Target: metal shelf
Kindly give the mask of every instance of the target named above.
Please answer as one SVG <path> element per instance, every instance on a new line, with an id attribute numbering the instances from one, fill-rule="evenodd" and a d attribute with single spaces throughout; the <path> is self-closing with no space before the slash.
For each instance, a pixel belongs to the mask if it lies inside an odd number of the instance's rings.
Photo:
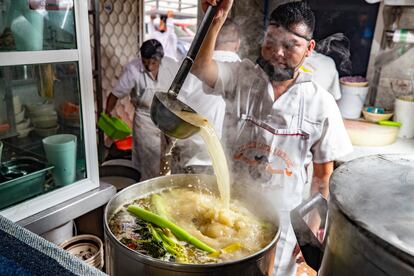
<path id="1" fill-rule="evenodd" d="M 198 14 L 188 12 L 189 9 L 197 9 L 198 6 L 197 1 L 192 1 L 186 0 L 188 1 L 176 0 L 146 0 L 143 5 L 151 5 L 155 6 L 155 10 L 148 11 L 144 14 L 149 15 L 156 13 L 160 15 L 167 15 L 167 11 L 170 10 L 174 12 L 174 18 L 181 19 L 196 18 Z"/>

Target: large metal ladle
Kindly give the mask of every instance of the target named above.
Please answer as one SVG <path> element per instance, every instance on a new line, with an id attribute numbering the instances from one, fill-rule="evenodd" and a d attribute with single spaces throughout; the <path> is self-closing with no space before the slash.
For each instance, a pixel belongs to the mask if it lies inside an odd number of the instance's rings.
<path id="1" fill-rule="evenodd" d="M 178 114 L 183 111 L 196 113 L 194 110 L 184 103 L 177 99 L 178 94 L 191 68 L 198 53 L 202 43 L 218 9 L 218 5 L 216 6 L 209 6 L 194 38 L 186 57 L 183 61 L 168 91 L 166 92 L 156 92 L 153 99 L 151 107 L 151 119 L 158 128 L 166 134 L 175 138 L 184 139 L 191 136 L 200 130 L 198 127 L 183 120 Z"/>

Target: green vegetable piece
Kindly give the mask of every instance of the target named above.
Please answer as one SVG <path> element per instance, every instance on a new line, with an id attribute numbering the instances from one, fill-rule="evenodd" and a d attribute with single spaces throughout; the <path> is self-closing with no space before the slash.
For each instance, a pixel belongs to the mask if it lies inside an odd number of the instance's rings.
<path id="1" fill-rule="evenodd" d="M 166 219 L 168 219 L 168 214 L 163 203 L 163 199 L 157 194 L 153 194 L 151 197 L 151 204 L 153 209 L 156 214 Z"/>
<path id="2" fill-rule="evenodd" d="M 136 205 L 129 205 L 127 209 L 130 212 L 143 220 L 150 222 L 162 228 L 169 228 L 175 236 L 179 239 L 187 242 L 192 244 L 196 247 L 209 253 L 215 252 L 216 250 L 210 247 L 198 239 L 187 232 L 183 229 L 167 219 L 160 216 L 142 208 Z"/>
<path id="3" fill-rule="evenodd" d="M 154 229 L 162 240 L 164 246 L 168 252 L 176 257 L 179 262 L 184 263 L 188 263 L 188 256 L 187 256 L 185 248 L 181 245 L 177 243 L 170 238 L 166 235 L 164 233 L 160 228 Z"/>

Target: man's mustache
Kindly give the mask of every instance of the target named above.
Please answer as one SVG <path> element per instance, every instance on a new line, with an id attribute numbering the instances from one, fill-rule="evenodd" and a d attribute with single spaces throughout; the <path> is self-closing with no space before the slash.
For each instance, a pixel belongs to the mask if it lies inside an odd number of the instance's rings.
<path id="1" fill-rule="evenodd" d="M 265 59 L 264 59 L 262 55 L 260 55 L 256 62 L 263 70 L 268 76 L 270 81 L 283 81 L 293 79 L 294 77 L 295 68 L 287 66 L 286 68 L 281 68 L 277 66 L 272 65 L 270 62 Z"/>

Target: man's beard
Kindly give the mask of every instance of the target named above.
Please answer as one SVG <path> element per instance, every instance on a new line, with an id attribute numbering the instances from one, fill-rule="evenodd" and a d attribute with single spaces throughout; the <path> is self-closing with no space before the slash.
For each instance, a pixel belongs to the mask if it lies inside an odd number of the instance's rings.
<path id="1" fill-rule="evenodd" d="M 290 80 L 294 78 L 295 67 L 290 67 L 282 68 L 272 65 L 270 62 L 263 58 L 263 55 L 262 57 L 261 53 L 256 62 L 263 70 L 268 76 L 270 81 L 283 81 Z"/>

